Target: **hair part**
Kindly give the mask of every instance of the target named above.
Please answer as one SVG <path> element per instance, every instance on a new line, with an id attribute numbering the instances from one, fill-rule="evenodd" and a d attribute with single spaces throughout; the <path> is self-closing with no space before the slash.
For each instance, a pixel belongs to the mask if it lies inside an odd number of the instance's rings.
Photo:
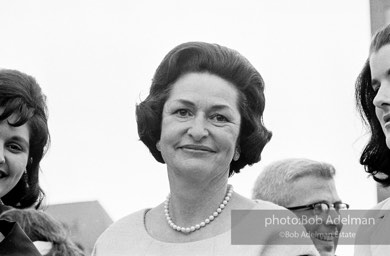
<path id="1" fill-rule="evenodd" d="M 305 177 L 316 177 L 328 180 L 334 178 L 336 171 L 334 167 L 330 164 L 303 158 L 293 158 L 289 159 L 285 159 L 273 162 L 265 167 L 256 180 L 252 193 L 252 199 L 259 199 L 269 201 L 282 206 L 286 207 L 294 198 L 290 191 L 291 186 L 293 186 L 295 182 Z"/>
<path id="2" fill-rule="evenodd" d="M 260 74 L 252 65 L 249 61 L 236 51 L 220 45 L 201 42 L 189 42 L 177 46 L 166 55 L 155 72 L 149 94 L 146 99 L 136 106 L 136 112 L 138 131 L 140 139 L 149 149 L 156 160 L 161 163 L 165 163 L 160 151 L 157 150 L 156 144 L 160 139 L 163 107 L 169 96 L 173 84 L 181 77 L 185 74 L 192 73 L 208 73 L 216 75 L 234 85 L 239 93 L 238 106 L 241 116 L 241 123 L 239 139 L 240 157 L 237 161 L 232 161 L 230 165 L 229 176 L 238 172 L 247 165 L 251 165 L 259 161 L 262 150 L 271 138 L 272 133 L 265 128 L 262 117 L 265 105 L 264 88 L 264 82 Z"/>

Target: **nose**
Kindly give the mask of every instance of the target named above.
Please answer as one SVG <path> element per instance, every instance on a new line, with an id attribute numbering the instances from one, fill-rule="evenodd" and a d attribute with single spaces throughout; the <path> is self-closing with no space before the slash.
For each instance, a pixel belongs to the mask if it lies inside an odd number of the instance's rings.
<path id="1" fill-rule="evenodd" d="M 331 207 L 328 212 L 327 217 L 326 224 L 328 225 L 339 226 L 340 224 L 340 217 L 341 217 L 340 213 L 335 210 L 334 207 Z"/>
<path id="2" fill-rule="evenodd" d="M 390 82 L 386 82 L 388 81 L 384 82 L 383 82 L 379 88 L 376 95 L 373 100 L 374 107 L 381 108 L 388 106 L 390 106 Z"/>
<path id="3" fill-rule="evenodd" d="M 207 121 L 204 117 L 203 115 L 199 115 L 195 117 L 191 123 L 189 128 L 187 132 L 195 141 L 201 141 L 201 140 L 209 135 L 209 132 L 207 128 Z"/>

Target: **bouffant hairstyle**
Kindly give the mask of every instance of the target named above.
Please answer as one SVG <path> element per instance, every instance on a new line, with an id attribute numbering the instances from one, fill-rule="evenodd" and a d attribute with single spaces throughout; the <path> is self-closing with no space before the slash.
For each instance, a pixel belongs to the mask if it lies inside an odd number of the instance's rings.
<path id="1" fill-rule="evenodd" d="M 17 121 L 13 123 L 9 123 L 9 125 L 17 127 L 27 123 L 30 132 L 29 151 L 28 162 L 26 167 L 26 171 L 13 189 L 1 198 L 4 204 L 19 208 L 26 208 L 34 205 L 38 208 L 44 196 L 44 194 L 39 184 L 39 178 L 40 162 L 48 146 L 50 138 L 47 122 L 47 112 L 46 99 L 42 92 L 40 87 L 34 78 L 19 71 L 3 69 L 0 72 L 0 107 L 4 109 L 0 117 L 0 121 L 5 121 L 13 114 L 18 117 Z"/>
<path id="2" fill-rule="evenodd" d="M 146 99 L 136 106 L 136 112 L 139 136 L 141 141 L 147 146 L 154 157 L 159 162 L 164 163 L 161 153 L 156 148 L 156 144 L 160 139 L 161 131 L 162 113 L 164 105 L 169 96 L 172 85 L 182 76 L 189 73 L 208 73 L 216 75 L 232 83 L 237 89 L 239 93 L 238 106 L 242 118 L 239 137 L 240 158 L 236 161 L 232 161 L 230 165 L 229 176 L 239 172 L 242 168 L 260 161 L 262 151 L 264 147 L 271 138 L 272 134 L 265 127 L 262 120 L 265 104 L 263 79 L 259 73 L 248 60 L 236 51 L 220 45 L 201 42 L 189 42 L 178 45 L 167 54 L 160 64 L 155 73 L 152 82 L 149 94 Z"/>
<path id="3" fill-rule="evenodd" d="M 84 254 L 71 239 L 69 230 L 60 222 L 48 214 L 39 210 L 31 209 L 11 209 L 4 212 L 0 215 L 0 219 L 18 223 L 32 242 L 40 241 L 52 243 L 52 247 L 49 252 L 44 255 L 51 256 L 84 256 Z"/>
<path id="4" fill-rule="evenodd" d="M 371 73 L 369 59 L 369 57 L 357 79 L 355 87 L 355 95 L 357 108 L 362 118 L 370 133 L 370 136 L 367 144 L 363 150 L 360 158 L 360 162 L 365 168 L 366 172 L 372 174 L 374 180 L 380 183 L 384 186 L 390 186 L 390 150 L 386 144 L 386 139 L 376 115 L 373 101 L 376 95 L 376 91 L 372 88 L 371 79 Z M 383 46 L 390 44 L 390 25 L 389 25 L 376 32 L 371 42 L 369 56 L 374 53 L 378 52 Z"/>

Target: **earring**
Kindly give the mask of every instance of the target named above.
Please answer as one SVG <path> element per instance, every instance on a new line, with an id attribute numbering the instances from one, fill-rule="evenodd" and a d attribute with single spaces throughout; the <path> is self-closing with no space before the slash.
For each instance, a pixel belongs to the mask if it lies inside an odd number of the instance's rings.
<path id="1" fill-rule="evenodd" d="M 156 144 L 156 149 L 159 151 L 161 151 L 160 141 L 159 140 Z"/>
<path id="2" fill-rule="evenodd" d="M 237 147 L 234 153 L 233 160 L 236 161 L 240 158 L 240 151 L 239 147 Z"/>

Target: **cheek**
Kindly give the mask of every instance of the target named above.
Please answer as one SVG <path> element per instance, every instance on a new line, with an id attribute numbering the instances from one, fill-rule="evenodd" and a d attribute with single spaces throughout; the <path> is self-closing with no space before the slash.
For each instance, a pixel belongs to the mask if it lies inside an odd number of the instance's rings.
<path id="1" fill-rule="evenodd" d="M 174 126 L 170 125 L 167 121 L 163 121 L 162 123 L 160 139 L 160 144 L 162 147 L 168 143 L 169 143 L 176 137 L 177 137 Z"/>
<path id="2" fill-rule="evenodd" d="M 321 225 L 311 224 L 308 224 L 304 225 L 305 229 L 309 232 L 315 233 L 315 232 L 319 230 L 320 226 Z"/>
<path id="3" fill-rule="evenodd" d="M 232 149 L 234 151 L 237 145 L 238 141 L 239 133 L 239 129 L 228 129 L 228 130 L 223 132 L 219 137 L 220 144 L 223 145 L 224 145 L 224 147 L 228 149 Z"/>
<path id="4" fill-rule="evenodd" d="M 380 118 L 382 110 L 381 112 L 381 109 L 377 108 L 375 108 L 375 113 L 377 118 L 380 123 L 381 123 L 381 118 Z"/>
<path id="5" fill-rule="evenodd" d="M 13 166 L 10 166 L 11 175 L 15 178 L 19 179 L 22 175 L 26 169 L 27 163 L 27 157 L 21 157 L 21 158 L 14 162 L 15 163 L 11 165 Z"/>

